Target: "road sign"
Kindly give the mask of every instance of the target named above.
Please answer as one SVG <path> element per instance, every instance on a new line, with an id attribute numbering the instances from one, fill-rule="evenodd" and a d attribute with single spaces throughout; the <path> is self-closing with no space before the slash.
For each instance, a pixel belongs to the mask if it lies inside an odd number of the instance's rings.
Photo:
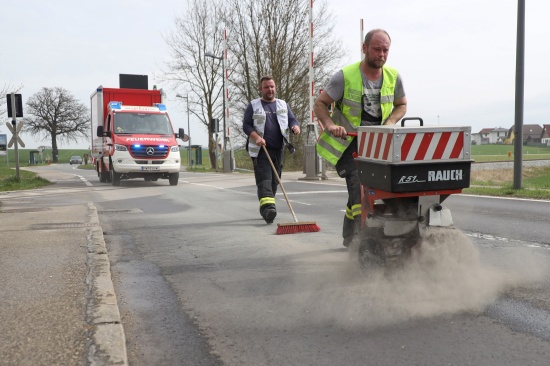
<path id="1" fill-rule="evenodd" d="M 8 148 L 10 148 L 14 145 L 15 141 L 15 137 L 14 139 L 13 135 L 8 144 Z M 18 137 L 17 138 L 17 139 L 19 146 L 24 147 L 25 147 L 25 145 L 23 141 Z"/>
<path id="2" fill-rule="evenodd" d="M 15 101 L 14 105 L 16 110 L 15 117 L 23 117 L 23 111 L 22 98 L 21 94 L 13 94 L 15 97 Z M 8 113 L 8 117 L 13 117 L 12 104 L 12 94 L 8 94 L 6 95 L 7 101 Z"/>
<path id="3" fill-rule="evenodd" d="M 15 134 L 15 131 L 11 123 L 10 122 L 6 122 L 6 125 L 12 134 Z"/>
<path id="4" fill-rule="evenodd" d="M 15 129 L 10 122 L 6 122 L 6 125 L 13 135 L 8 144 L 8 148 L 11 148 L 15 142 L 15 136 L 17 136 L 17 140 L 18 144 L 22 147 L 26 147 L 24 143 L 18 135 L 23 126 L 23 122 L 19 122 L 16 127 Z"/>
<path id="5" fill-rule="evenodd" d="M 182 138 L 181 138 L 183 142 L 188 142 L 189 140 L 189 135 L 185 134 L 184 134 Z"/>

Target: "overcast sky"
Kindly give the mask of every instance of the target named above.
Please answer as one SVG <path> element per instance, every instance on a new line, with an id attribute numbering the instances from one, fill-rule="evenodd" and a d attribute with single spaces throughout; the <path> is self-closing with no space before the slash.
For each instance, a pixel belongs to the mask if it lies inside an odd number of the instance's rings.
<path id="1" fill-rule="evenodd" d="M 483 128 L 510 127 L 514 124 L 515 99 L 517 0 L 387 0 L 383 2 L 363 0 L 327 0 L 336 21 L 335 35 L 348 50 L 342 66 L 360 58 L 360 22 L 363 18 L 365 34 L 371 28 L 385 28 L 393 40 L 387 64 L 397 68 L 403 77 L 408 101 L 407 117 L 423 117 L 425 125 L 472 126 L 472 132 L 478 132 Z M 154 79 L 170 56 L 163 37 L 174 28 L 174 16 L 183 14 L 187 4 L 186 0 L 99 0 L 82 2 L 73 0 L 20 0 L 3 3 L 0 15 L 0 87 L 6 84 L 25 86 L 20 92 L 24 101 L 44 87 L 64 87 L 88 107 L 90 95 L 97 86 L 118 87 L 118 74 L 148 74 L 150 87 L 162 84 Z M 550 124 L 550 67 L 549 27 L 550 5 L 549 0 L 526 0 L 525 87 L 524 124 Z M 187 130 L 185 102 L 168 94 L 168 108 L 175 128 L 183 127 Z M 191 119 L 192 144 L 207 145 L 207 132 Z M 30 135 L 22 135 L 28 148 L 52 144 L 48 141 L 34 141 Z M 88 148 L 90 142 L 82 141 L 78 146 L 63 144 L 59 148 Z M 0 134 L 10 134 L 3 119 L 0 128 Z"/>

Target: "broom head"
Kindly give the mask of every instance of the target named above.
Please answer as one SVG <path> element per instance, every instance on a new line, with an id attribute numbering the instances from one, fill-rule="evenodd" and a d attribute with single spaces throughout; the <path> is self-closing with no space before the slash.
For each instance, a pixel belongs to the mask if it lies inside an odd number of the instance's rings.
<path id="1" fill-rule="evenodd" d="M 281 223 L 277 224 L 278 226 L 276 233 L 277 235 L 284 234 L 291 234 L 305 232 L 316 232 L 320 231 L 320 227 L 314 222 L 295 222 L 293 223 Z"/>

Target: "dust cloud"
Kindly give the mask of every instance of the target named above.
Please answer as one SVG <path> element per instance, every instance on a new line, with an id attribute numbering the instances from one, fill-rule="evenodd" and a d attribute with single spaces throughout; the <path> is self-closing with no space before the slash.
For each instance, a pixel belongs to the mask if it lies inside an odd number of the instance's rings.
<path id="1" fill-rule="evenodd" d="M 522 265 L 518 266 L 518 257 L 512 253 L 507 259 L 505 254 L 500 253 L 499 266 L 481 262 L 479 250 L 466 235 L 456 229 L 432 229 L 431 235 L 422 242 L 403 266 L 389 270 L 363 273 L 358 268 L 356 257 L 351 254 L 348 262 L 339 267 L 333 266 L 330 274 L 317 272 L 315 279 L 310 278 L 310 286 L 317 287 L 302 294 L 303 308 L 309 321 L 332 324 L 347 327 L 382 326 L 409 320 L 459 313 L 478 313 L 506 291 L 537 281 L 546 270 L 539 264 L 533 266 L 535 258 L 529 259 L 525 252 L 521 254 Z M 303 276 L 299 282 L 300 289 L 305 287 L 309 276 Z"/>

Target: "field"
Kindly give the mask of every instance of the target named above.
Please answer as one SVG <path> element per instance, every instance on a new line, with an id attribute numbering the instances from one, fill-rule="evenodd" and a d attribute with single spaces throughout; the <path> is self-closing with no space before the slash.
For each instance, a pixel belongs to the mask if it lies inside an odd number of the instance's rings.
<path id="1" fill-rule="evenodd" d="M 490 144 L 492 145 L 471 145 L 471 154 L 473 159 L 477 162 L 500 161 L 514 161 L 514 145 Z M 550 147 L 543 147 L 523 146 L 523 160 L 533 160 L 542 159 L 546 160 L 550 159 Z"/>

